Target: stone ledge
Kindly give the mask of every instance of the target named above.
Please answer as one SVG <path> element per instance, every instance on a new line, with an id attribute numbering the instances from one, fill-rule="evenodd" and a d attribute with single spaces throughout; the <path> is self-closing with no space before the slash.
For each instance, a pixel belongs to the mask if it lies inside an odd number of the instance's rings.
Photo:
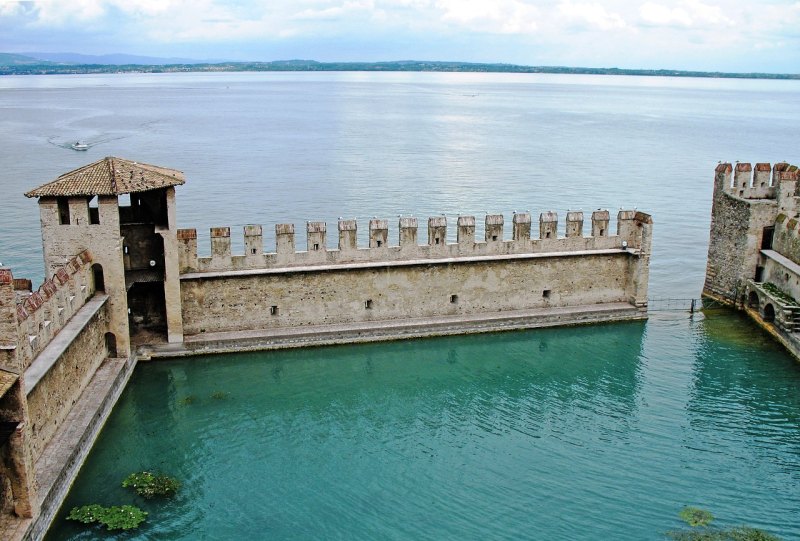
<path id="1" fill-rule="evenodd" d="M 108 359 L 104 360 L 54 436 L 48 444 L 33 469 L 38 487 L 37 501 L 40 511 L 23 538 L 15 539 L 34 540 L 42 539 L 58 511 L 78 472 L 133 371 L 136 362 L 135 357 L 131 359 Z"/>
<path id="2" fill-rule="evenodd" d="M 404 339 L 461 334 L 490 332 L 630 320 L 639 320 L 648 318 L 646 308 L 638 308 L 628 303 L 619 302 L 556 308 L 547 308 L 461 316 L 446 316 L 400 320 L 386 320 L 345 324 L 309 326 L 194 334 L 185 336 L 183 343 L 141 346 L 138 359 L 166 358 L 238 351 L 250 351 Z"/>
<path id="3" fill-rule="evenodd" d="M 608 249 L 563 251 L 559 252 L 546 252 L 473 256 L 466 256 L 439 258 L 434 257 L 404 260 L 369 261 L 344 263 L 303 265 L 273 268 L 265 268 L 219 271 L 192 272 L 179 275 L 181 280 L 188 280 L 239 277 L 243 276 L 275 274 L 317 272 L 328 271 L 347 271 L 364 269 L 429 265 L 457 264 L 517 260 L 569 257 L 615 255 L 626 254 L 637 257 L 641 255 L 639 249 L 625 248 L 612 248 Z"/>
<path id="4" fill-rule="evenodd" d="M 33 362 L 25 371 L 24 392 L 28 395 L 72 344 L 77 336 L 108 300 L 108 295 L 95 295 L 84 304 L 61 329 L 44 349 L 38 354 Z"/>

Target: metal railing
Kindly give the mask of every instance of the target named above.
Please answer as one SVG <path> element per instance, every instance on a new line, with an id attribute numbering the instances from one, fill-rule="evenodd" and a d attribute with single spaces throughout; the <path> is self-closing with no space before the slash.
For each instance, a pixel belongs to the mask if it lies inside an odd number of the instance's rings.
<path id="1" fill-rule="evenodd" d="M 699 310 L 704 309 L 719 308 L 725 305 L 721 303 L 707 298 L 648 298 L 648 311 L 652 312 L 665 311 L 680 311 L 692 313 Z"/>

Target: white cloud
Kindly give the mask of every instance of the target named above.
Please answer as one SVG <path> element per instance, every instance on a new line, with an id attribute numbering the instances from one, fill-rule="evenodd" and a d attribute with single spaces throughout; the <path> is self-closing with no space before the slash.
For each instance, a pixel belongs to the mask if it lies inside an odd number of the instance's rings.
<path id="1" fill-rule="evenodd" d="M 577 22 L 587 27 L 605 30 L 621 29 L 627 26 L 626 21 L 619 14 L 610 12 L 602 5 L 598 3 L 574 2 L 567 0 L 560 3 L 557 8 L 560 15 L 571 23 Z"/>
<path id="2" fill-rule="evenodd" d="M 696 0 L 684 0 L 673 6 L 668 6 L 652 2 L 647 2 L 641 5 L 639 11 L 642 21 L 649 25 L 656 26 L 676 26 L 689 27 L 705 25 L 717 25 L 732 26 L 735 22 L 725 14 L 720 6 L 705 4 Z"/>
<path id="3" fill-rule="evenodd" d="M 524 2 L 516 0 L 497 0 L 493 1 L 475 0 L 438 0 L 435 5 L 440 10 L 442 21 L 456 27 L 479 32 L 506 34 L 528 33 L 537 30 L 539 26 L 540 13 L 536 7 Z"/>

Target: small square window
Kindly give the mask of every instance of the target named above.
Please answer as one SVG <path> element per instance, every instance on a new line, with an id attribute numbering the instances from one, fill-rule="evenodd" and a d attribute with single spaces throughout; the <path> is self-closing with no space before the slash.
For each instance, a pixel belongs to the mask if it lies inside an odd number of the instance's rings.
<path id="1" fill-rule="evenodd" d="M 450 303 L 455 304 L 458 302 L 458 295 L 452 294 L 454 295 L 450 295 Z"/>
<path id="2" fill-rule="evenodd" d="M 492 235 L 492 241 L 496 241 L 498 240 L 498 236 L 496 235 Z"/>
<path id="3" fill-rule="evenodd" d="M 551 239 L 551 233 L 552 232 L 548 231 L 547 230 L 545 238 L 549 239 L 550 237 Z"/>
<path id="4" fill-rule="evenodd" d="M 319 245 L 318 243 L 314 243 L 313 248 L 314 251 L 318 251 L 319 249 Z"/>
<path id="5" fill-rule="evenodd" d="M 435 243 L 437 246 L 440 242 L 440 240 L 437 236 L 435 239 Z"/>
<path id="6" fill-rule="evenodd" d="M 382 245 L 382 241 L 380 240 L 378 240 L 376 241 L 377 247 L 381 247 Z"/>
<path id="7" fill-rule="evenodd" d="M 251 254 L 254 255 L 257 253 L 257 249 L 256 248 L 252 248 L 251 250 Z"/>
<path id="8" fill-rule="evenodd" d="M 549 289 L 545 289 L 544 291 L 543 289 L 542 296 L 544 298 L 550 298 L 551 294 L 551 290 Z"/>
<path id="9" fill-rule="evenodd" d="M 279 309 L 277 305 L 272 305 L 270 308 L 270 315 L 274 316 L 278 315 L 279 311 Z"/>
<path id="10" fill-rule="evenodd" d="M 373 305 L 373 301 L 370 299 L 369 299 L 365 301 L 364 306 L 365 304 L 365 309 L 372 309 Z"/>

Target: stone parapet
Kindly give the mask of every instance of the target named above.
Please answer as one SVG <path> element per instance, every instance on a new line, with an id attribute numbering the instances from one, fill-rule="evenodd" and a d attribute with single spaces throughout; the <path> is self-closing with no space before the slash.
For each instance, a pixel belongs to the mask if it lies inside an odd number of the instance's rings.
<path id="1" fill-rule="evenodd" d="M 459 216 L 457 222 L 457 243 L 447 243 L 447 218 L 443 216 L 428 218 L 427 244 L 418 245 L 418 218 L 406 217 L 399 218 L 398 244 L 391 244 L 388 220 L 374 218 L 369 221 L 368 247 L 358 247 L 356 220 L 338 220 L 338 249 L 327 247 L 326 222 L 310 222 L 306 224 L 307 250 L 296 251 L 295 228 L 293 224 L 278 224 L 275 228 L 275 252 L 264 252 L 260 226 L 244 226 L 245 254 L 233 255 L 230 251 L 230 228 L 223 227 L 211 228 L 212 257 L 199 257 L 197 251 L 197 235 L 194 229 L 177 231 L 181 273 L 211 272 L 359 262 L 370 262 L 467 257 L 471 256 L 578 251 L 627 247 L 631 249 L 642 248 L 640 224 L 646 215 L 635 211 L 620 211 L 617 217 L 617 235 L 609 233 L 610 213 L 606 210 L 597 210 L 591 216 L 591 235 L 584 235 L 584 212 L 572 211 L 567 214 L 565 237 L 558 234 L 558 213 L 548 212 L 540 214 L 538 238 L 531 238 L 531 213 L 513 213 L 511 240 L 504 237 L 504 215 L 492 214 L 486 215 L 484 240 L 480 241 L 475 238 L 476 220 L 474 216 Z"/>

